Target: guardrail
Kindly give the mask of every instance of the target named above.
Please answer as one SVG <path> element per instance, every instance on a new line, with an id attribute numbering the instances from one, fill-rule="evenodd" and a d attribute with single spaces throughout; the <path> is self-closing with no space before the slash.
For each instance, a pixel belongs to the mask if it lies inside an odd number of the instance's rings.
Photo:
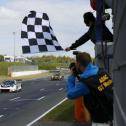
<path id="1" fill-rule="evenodd" d="M 25 76 L 39 74 L 48 72 L 48 70 L 37 70 L 35 71 L 27 71 L 15 72 L 11 72 L 10 76 L 13 77 Z"/>

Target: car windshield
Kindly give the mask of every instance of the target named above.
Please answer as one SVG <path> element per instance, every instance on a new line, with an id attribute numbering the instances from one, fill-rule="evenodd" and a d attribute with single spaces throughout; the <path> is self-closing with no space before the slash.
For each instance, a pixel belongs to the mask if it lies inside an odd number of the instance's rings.
<path id="1" fill-rule="evenodd" d="M 4 81 L 3 84 L 3 85 L 10 86 L 14 85 L 14 81 L 12 80 L 13 81 L 10 80 L 6 80 L 8 81 Z"/>
<path id="2" fill-rule="evenodd" d="M 53 75 L 55 76 L 59 76 L 61 74 L 57 73 L 55 74 Z"/>

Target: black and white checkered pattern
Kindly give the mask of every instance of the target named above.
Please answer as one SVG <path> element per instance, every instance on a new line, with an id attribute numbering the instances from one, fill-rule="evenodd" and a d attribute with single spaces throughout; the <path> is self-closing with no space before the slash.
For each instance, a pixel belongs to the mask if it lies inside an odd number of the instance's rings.
<path id="1" fill-rule="evenodd" d="M 46 52 L 46 51 L 51 52 L 63 50 L 61 46 L 59 44 L 55 35 L 54 34 L 52 27 L 51 28 L 50 23 L 48 15 L 45 13 L 40 13 L 33 11 L 31 11 L 30 14 L 23 19 L 22 26 L 21 36 L 22 40 L 22 48 L 23 54 L 31 53 L 35 53 Z"/>

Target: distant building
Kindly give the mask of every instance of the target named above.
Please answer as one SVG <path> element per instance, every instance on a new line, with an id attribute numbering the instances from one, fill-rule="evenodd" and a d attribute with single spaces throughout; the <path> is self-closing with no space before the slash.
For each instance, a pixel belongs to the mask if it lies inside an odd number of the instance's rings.
<path id="1" fill-rule="evenodd" d="M 15 58 L 15 62 L 20 62 L 28 64 L 32 64 L 32 61 L 24 57 L 20 56 L 16 57 Z"/>
<path id="2" fill-rule="evenodd" d="M 32 64 L 32 61 L 24 57 L 20 56 L 14 58 L 13 56 L 4 56 L 4 62 L 19 62 L 27 64 Z"/>
<path id="3" fill-rule="evenodd" d="M 4 62 L 14 62 L 14 57 L 12 56 L 4 56 Z"/>

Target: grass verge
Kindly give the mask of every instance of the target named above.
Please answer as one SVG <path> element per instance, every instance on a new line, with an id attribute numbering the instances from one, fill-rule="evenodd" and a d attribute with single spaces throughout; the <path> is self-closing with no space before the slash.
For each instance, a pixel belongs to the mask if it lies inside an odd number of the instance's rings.
<path id="1" fill-rule="evenodd" d="M 47 72 L 45 73 L 44 73 L 32 75 L 25 76 L 15 77 L 12 79 L 17 79 L 28 80 L 38 78 L 45 77 L 49 75 L 49 73 Z"/>
<path id="2" fill-rule="evenodd" d="M 19 62 L 0 62 L 0 75 L 4 76 L 2 75 L 7 76 L 8 72 L 8 68 L 12 66 L 25 66 L 27 65 Z"/>
<path id="3" fill-rule="evenodd" d="M 74 120 L 74 107 L 73 102 L 74 101 L 68 100 L 64 102 L 49 113 L 41 119 L 42 123 L 44 121 L 45 122 L 54 121 L 58 121 L 73 122 Z"/>
<path id="4" fill-rule="evenodd" d="M 49 75 L 49 73 L 47 71 L 46 73 L 38 74 L 25 76 L 15 77 L 14 78 L 6 76 L 0 76 L 0 82 L 2 82 L 4 80 L 13 79 L 17 79 L 28 80 L 38 78 L 45 77 Z"/>

